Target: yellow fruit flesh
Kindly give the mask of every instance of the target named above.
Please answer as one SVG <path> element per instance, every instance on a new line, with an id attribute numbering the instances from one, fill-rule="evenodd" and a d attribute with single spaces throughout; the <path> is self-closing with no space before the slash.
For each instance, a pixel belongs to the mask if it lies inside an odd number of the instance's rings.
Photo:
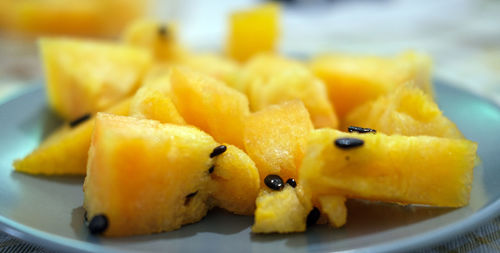
<path id="1" fill-rule="evenodd" d="M 103 235 L 110 236 L 121 236 L 137 234 L 146 234 L 177 229 L 182 225 L 200 220 L 206 213 L 209 208 L 208 201 L 209 196 L 208 185 L 211 179 L 208 171 L 212 164 L 209 155 L 217 145 L 211 137 L 195 128 L 164 124 L 149 120 L 141 120 L 130 117 L 116 116 L 99 113 L 97 116 L 89 156 L 87 175 L 84 186 L 85 196 L 84 205 L 88 213 L 89 219 L 99 214 L 105 214 L 110 224 Z M 185 198 L 192 193 L 197 193 L 189 199 Z"/>
<path id="2" fill-rule="evenodd" d="M 463 206 L 468 203 L 473 174 L 473 168 L 475 164 L 477 144 L 466 140 L 458 139 L 452 139 L 424 136 L 413 137 L 393 135 L 389 136 L 380 133 L 374 134 L 352 134 L 331 130 L 323 129 L 314 131 L 309 138 L 307 152 L 300 168 L 299 182 L 310 196 L 331 195 L 338 195 L 356 198 L 402 203 L 428 204 L 437 206 L 456 207 Z M 364 140 L 363 146 L 350 149 L 341 149 L 333 144 L 336 139 L 345 137 L 355 138 Z"/>
<path id="3" fill-rule="evenodd" d="M 274 4 L 266 4 L 252 9 L 235 12 L 231 15 L 229 23 L 229 34 L 227 40 L 227 54 L 232 58 L 238 61 L 244 61 L 256 54 L 262 52 L 271 52 L 275 51 L 279 34 L 279 6 Z"/>
<path id="4" fill-rule="evenodd" d="M 178 112 L 170 97 L 164 94 L 160 91 L 145 87 L 138 90 L 132 101 L 131 108 L 131 112 L 130 116 L 144 119 L 148 118 L 157 120 L 162 123 L 169 123 L 182 125 L 186 123 L 185 122 Z"/>
<path id="5" fill-rule="evenodd" d="M 408 52 L 399 57 L 392 58 L 370 57 L 363 57 L 348 55 L 327 55 L 315 58 L 311 63 L 310 66 L 314 74 L 325 82 L 330 100 L 334 104 L 337 115 L 342 119 L 349 111 L 366 102 L 374 99 L 394 89 L 402 83 L 411 82 L 418 86 L 423 88 L 427 93 L 432 94 L 432 87 L 430 81 L 430 61 L 427 56 Z"/>
<path id="6" fill-rule="evenodd" d="M 403 85 L 392 92 L 373 101 L 367 103 L 357 108 L 347 115 L 342 129 L 347 129 L 348 126 L 358 126 L 371 128 L 383 133 L 390 135 L 397 134 L 411 136 L 416 136 L 423 135 L 452 138 L 463 138 L 463 136 L 455 124 L 445 117 L 430 96 L 415 87 Z"/>
<path id="7" fill-rule="evenodd" d="M 313 128 L 310 120 L 309 115 L 302 102 L 295 100 L 276 105 L 270 106 L 249 116 L 246 123 L 244 138 L 245 149 L 250 157 L 257 165 L 262 182 L 267 175 L 272 174 L 280 175 L 283 179 L 295 178 L 305 152 L 307 137 Z"/>
<path id="8" fill-rule="evenodd" d="M 302 202 L 296 189 L 286 184 L 285 188 L 280 191 L 262 190 L 261 191 L 256 201 L 257 208 L 255 212 L 255 219 L 254 224 L 252 227 L 252 232 L 257 233 L 282 233 L 301 232 L 306 230 L 306 220 L 309 210 Z"/>
<path id="9" fill-rule="evenodd" d="M 234 86 L 235 79 L 240 69 L 240 67 L 238 63 L 228 58 L 215 54 L 185 54 L 184 56 L 179 58 L 176 63 L 182 66 L 185 66 L 210 76 L 224 82 L 225 83 L 230 86 Z"/>
<path id="10" fill-rule="evenodd" d="M 214 168 L 211 176 L 214 183 L 211 192 L 215 201 L 215 205 L 237 214 L 248 215 L 252 215 L 255 209 L 255 200 L 259 192 L 260 184 L 259 172 L 253 161 L 249 158 L 247 154 L 235 146 L 226 144 L 227 150 L 222 154 L 214 158 Z"/>
<path id="11" fill-rule="evenodd" d="M 101 42 L 66 39 L 54 39 L 44 38 L 39 42 L 45 73 L 48 97 L 50 106 L 62 117 L 67 120 L 73 120 L 89 113 L 95 113 L 106 109 L 123 98 L 130 95 L 136 90 L 143 75 L 151 62 L 151 56 L 145 51 L 134 48 Z"/>
<path id="12" fill-rule="evenodd" d="M 59 175 L 64 174 L 79 174 L 84 175 L 86 172 L 86 166 L 91 137 L 94 126 L 94 119 L 92 118 L 73 128 L 66 125 L 62 127 L 41 143 L 39 147 L 22 159 L 14 161 L 13 165 L 16 171 L 34 174 Z M 125 115 L 129 114 L 130 99 L 126 99 L 106 111 L 114 114 Z"/>
<path id="13" fill-rule="evenodd" d="M 174 68 L 171 73 L 171 77 L 172 99 L 179 112 L 187 123 L 195 126 L 208 133 L 218 141 L 232 144 L 240 148 L 243 148 L 243 132 L 246 119 L 249 113 L 248 100 L 243 94 L 208 76 L 200 73 L 181 68 Z"/>
<path id="14" fill-rule="evenodd" d="M 177 37 L 177 29 L 175 25 L 162 23 L 154 20 L 141 19 L 134 22 L 128 26 L 123 35 L 123 41 L 128 45 L 145 49 L 151 53 L 157 61 L 171 61 L 183 56 L 184 51 L 179 45 Z"/>
<path id="15" fill-rule="evenodd" d="M 326 213 L 330 225 L 337 228 L 342 226 L 346 223 L 347 215 L 347 209 L 345 205 L 346 198 L 342 196 L 332 195 L 326 195 L 322 196 L 319 196 L 318 199 L 320 206 L 321 213 Z"/>

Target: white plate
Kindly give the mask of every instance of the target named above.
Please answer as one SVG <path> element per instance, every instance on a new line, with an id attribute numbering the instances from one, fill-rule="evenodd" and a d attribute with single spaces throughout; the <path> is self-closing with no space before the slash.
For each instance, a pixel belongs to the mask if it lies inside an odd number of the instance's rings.
<path id="1" fill-rule="evenodd" d="M 83 224 L 83 210 L 81 206 L 83 200 L 82 187 L 83 177 L 52 177 L 34 176 L 13 172 L 12 163 L 13 159 L 22 157 L 33 149 L 59 122 L 48 110 L 43 89 L 38 87 L 0 106 L 0 229 L 14 236 L 52 249 L 76 252 L 153 251 L 184 252 L 198 251 L 209 252 L 296 252 L 358 250 L 373 252 L 409 250 L 439 242 L 470 229 L 500 214 L 500 154 L 497 148 L 500 143 L 500 108 L 489 102 L 463 91 L 438 83 L 435 88 L 439 104 L 445 114 L 455 122 L 467 137 L 479 144 L 478 152 L 482 162 L 476 169 L 470 205 L 457 209 L 414 206 L 404 207 L 388 204 L 378 204 L 353 201 L 348 202 L 349 214 L 346 226 L 340 229 L 332 229 L 326 226 L 315 226 L 305 233 L 285 235 L 254 235 L 250 233 L 252 218 L 232 215 L 219 210 L 212 211 L 201 222 L 183 227 L 176 231 L 146 236 L 139 236 L 116 239 L 102 238 L 89 235 Z"/>

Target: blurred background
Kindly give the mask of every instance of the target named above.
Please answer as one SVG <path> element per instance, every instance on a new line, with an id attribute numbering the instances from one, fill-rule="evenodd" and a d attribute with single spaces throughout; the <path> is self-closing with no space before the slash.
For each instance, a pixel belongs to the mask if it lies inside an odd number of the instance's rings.
<path id="1" fill-rule="evenodd" d="M 350 52 L 359 54 L 394 55 L 406 49 L 413 49 L 431 54 L 434 60 L 434 77 L 489 98 L 500 104 L 500 0 L 443 0 L 439 1 L 425 0 L 420 1 L 402 0 L 281 0 L 282 8 L 280 51 L 290 56 L 304 59 L 323 52 Z M 63 35 L 112 39 L 117 38 L 124 26 L 134 19 L 145 16 L 178 23 L 181 42 L 191 49 L 201 51 L 219 51 L 223 49 L 226 36 L 228 15 L 232 11 L 256 5 L 264 1 L 236 0 L 210 1 L 194 0 L 177 1 L 161 0 L 136 1 L 128 0 L 0 0 L 0 101 L 31 85 L 39 83 L 43 78 L 35 41 L 37 37 L 45 35 Z"/>

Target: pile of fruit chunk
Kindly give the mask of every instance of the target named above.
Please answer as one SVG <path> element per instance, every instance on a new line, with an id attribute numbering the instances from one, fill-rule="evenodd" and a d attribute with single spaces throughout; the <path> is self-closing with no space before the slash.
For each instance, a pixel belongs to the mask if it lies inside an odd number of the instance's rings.
<path id="1" fill-rule="evenodd" d="M 127 28 L 119 42 L 92 41 L 61 38 L 44 38 L 39 43 L 45 71 L 48 99 L 52 109 L 68 122 L 23 159 L 14 162 L 15 171 L 50 175 L 73 174 L 86 175 L 84 185 L 84 206 L 90 233 L 108 236 L 122 236 L 170 231 L 203 218 L 211 208 L 218 207 L 239 215 L 254 215 L 253 233 L 285 233 L 305 231 L 307 226 L 320 222 L 339 227 L 346 223 L 348 211 L 343 203 L 350 198 L 405 204 L 420 204 L 447 207 L 460 207 L 468 204 L 476 156 L 477 144 L 463 138 L 457 127 L 443 115 L 433 99 L 429 57 L 421 53 L 409 52 L 390 58 L 333 54 L 318 57 L 306 62 L 275 54 L 279 8 L 273 4 L 235 13 L 231 17 L 226 54 L 195 54 L 184 48 L 177 42 L 175 26 L 147 20 L 137 21 Z"/>

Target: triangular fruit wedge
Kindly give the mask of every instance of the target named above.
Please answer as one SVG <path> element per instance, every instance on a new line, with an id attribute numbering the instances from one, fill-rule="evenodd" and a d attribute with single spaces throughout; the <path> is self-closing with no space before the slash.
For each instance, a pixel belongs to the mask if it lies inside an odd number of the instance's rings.
<path id="1" fill-rule="evenodd" d="M 193 125 L 213 136 L 217 141 L 234 145 L 243 149 L 243 135 L 245 120 L 249 113 L 248 101 L 245 95 L 227 86 L 223 83 L 207 75 L 184 68 L 173 68 L 171 71 L 171 93 L 173 101 L 180 114 L 188 124 Z"/>
<path id="2" fill-rule="evenodd" d="M 334 108 L 328 98 L 326 88 L 323 82 L 315 76 L 312 73 L 307 67 L 300 62 L 274 55 L 268 54 L 262 54 L 251 59 L 244 67 L 239 76 L 238 82 L 241 82 L 249 99 L 250 105 L 252 111 L 257 111 L 262 109 L 269 105 L 278 104 L 289 100 L 293 100 L 297 99 L 303 102 L 309 113 L 313 123 L 316 128 L 327 127 L 334 128 L 338 128 L 338 122 Z"/>
<path id="3" fill-rule="evenodd" d="M 375 100 L 367 103 L 357 108 L 347 115 L 342 130 L 346 130 L 350 126 L 356 126 L 374 129 L 377 131 L 390 135 L 397 134 L 411 136 L 425 135 L 432 136 L 452 138 L 463 138 L 463 136 L 455 124 L 443 115 L 438 106 L 429 95 L 426 94 L 421 90 L 413 86 L 402 85 L 394 91 Z"/>
<path id="4" fill-rule="evenodd" d="M 117 44 L 88 40 L 44 38 L 39 43 L 46 79 L 47 92 L 50 106 L 62 117 L 66 120 L 74 120 L 87 114 L 105 110 L 122 99 L 132 94 L 137 89 L 144 74 L 152 63 L 152 58 L 148 51 L 140 49 Z"/>
<path id="5" fill-rule="evenodd" d="M 304 188 L 304 192 L 315 198 L 322 195 L 341 195 L 350 198 L 356 198 L 392 202 L 406 204 L 423 204 L 448 207 L 459 207 L 468 204 L 473 176 L 473 169 L 475 165 L 477 144 L 463 139 L 453 139 L 425 136 L 402 136 L 398 135 L 388 136 L 381 133 L 371 134 L 347 133 L 328 129 L 314 130 L 309 138 L 307 151 L 299 171 L 298 183 Z"/>
<path id="6" fill-rule="evenodd" d="M 79 174 L 84 175 L 86 172 L 86 165 L 88 157 L 88 150 L 90 145 L 90 141 L 95 122 L 94 118 L 89 118 L 83 122 L 89 115 L 82 118 L 69 124 L 66 124 L 54 132 L 46 139 L 32 152 L 22 159 L 14 161 L 13 165 L 16 171 L 34 174 L 58 175 L 65 174 Z M 113 106 L 107 112 L 120 115 L 128 115 L 130 106 L 130 99 L 126 99 Z"/>
<path id="7" fill-rule="evenodd" d="M 432 87 L 430 74 L 431 64 L 430 57 L 424 54 L 409 51 L 404 53 L 399 56 L 391 58 L 368 56 L 362 56 L 339 54 L 333 54 L 320 56 L 313 59 L 310 66 L 314 74 L 325 82 L 330 100 L 334 104 L 336 112 L 341 120 L 345 117 L 348 112 L 366 102 L 374 99 L 381 95 L 388 93 L 401 84 L 411 82 L 421 88 L 429 94 L 432 94 Z"/>
<path id="8" fill-rule="evenodd" d="M 87 174 L 84 185 L 85 197 L 84 206 L 88 213 L 90 233 L 102 233 L 107 236 L 121 236 L 139 234 L 146 234 L 177 229 L 182 225 L 199 221 L 210 208 L 210 192 L 211 176 L 210 169 L 214 163 L 212 153 L 218 145 L 212 137 L 194 127 L 162 124 L 157 121 L 98 113 L 90 147 Z M 103 226 L 101 221 L 105 221 L 107 226 Z M 99 221 L 100 227 L 94 224 Z"/>

